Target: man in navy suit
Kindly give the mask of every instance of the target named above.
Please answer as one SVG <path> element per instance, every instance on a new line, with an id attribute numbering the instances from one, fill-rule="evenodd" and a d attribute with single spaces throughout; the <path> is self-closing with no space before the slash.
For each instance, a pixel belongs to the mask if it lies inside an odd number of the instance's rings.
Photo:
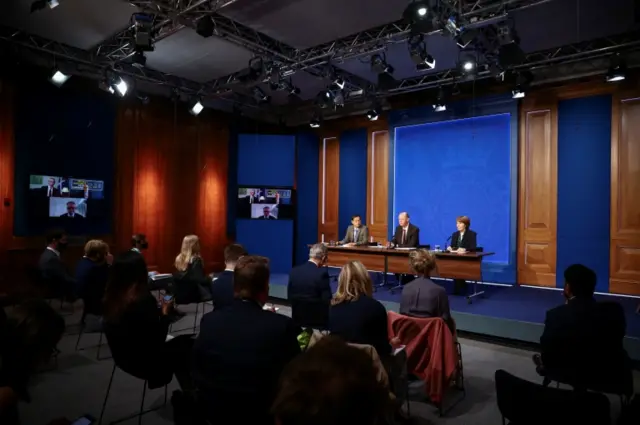
<path id="1" fill-rule="evenodd" d="M 329 319 L 324 313 L 325 307 L 328 315 L 329 302 L 332 296 L 329 275 L 326 266 L 328 255 L 328 248 L 323 244 L 319 243 L 312 246 L 309 253 L 309 261 L 292 269 L 289 276 L 288 287 L 288 299 L 292 306 L 292 316 L 299 326 L 322 327 L 324 321 Z"/>
<path id="2" fill-rule="evenodd" d="M 279 378 L 285 366 L 301 351 L 297 339 L 300 330 L 289 317 L 262 308 L 268 298 L 270 273 L 267 257 L 243 256 L 237 262 L 234 272 L 234 301 L 228 306 L 205 314 L 201 322 L 200 332 L 194 345 L 192 370 L 203 412 L 211 423 L 226 422 L 232 417 L 237 424 L 266 425 L 275 423 L 269 411 L 276 395 Z"/>
<path id="3" fill-rule="evenodd" d="M 231 244 L 226 247 L 224 251 L 225 265 L 225 269 L 218 278 L 213 281 L 211 286 L 212 302 L 215 308 L 218 309 L 231 304 L 234 298 L 234 271 L 237 263 L 240 258 L 247 255 L 245 248 L 239 244 Z"/>

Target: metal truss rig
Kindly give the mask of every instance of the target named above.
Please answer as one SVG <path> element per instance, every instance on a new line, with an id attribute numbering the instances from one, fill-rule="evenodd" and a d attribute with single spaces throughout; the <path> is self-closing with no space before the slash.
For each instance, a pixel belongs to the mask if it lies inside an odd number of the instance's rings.
<path id="1" fill-rule="evenodd" d="M 633 32 L 600 39 L 567 45 L 560 47 L 526 54 L 525 62 L 511 69 L 514 71 L 528 70 L 533 71 L 539 68 L 581 62 L 609 56 L 615 53 L 636 50 L 640 49 L 640 31 Z M 458 73 L 456 69 L 451 69 L 442 72 L 406 79 L 399 82 L 398 86 L 388 91 L 385 95 L 392 95 L 411 92 L 426 89 L 432 87 L 454 84 L 458 81 Z M 490 70 L 483 70 L 476 75 L 476 79 L 492 78 Z"/>

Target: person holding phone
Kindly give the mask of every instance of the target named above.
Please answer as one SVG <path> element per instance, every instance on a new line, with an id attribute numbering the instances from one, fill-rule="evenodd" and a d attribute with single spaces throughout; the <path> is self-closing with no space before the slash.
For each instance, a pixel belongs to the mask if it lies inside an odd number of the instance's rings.
<path id="1" fill-rule="evenodd" d="M 174 375 L 183 389 L 192 390 L 190 374 L 190 355 L 193 344 L 193 335 L 188 334 L 169 339 L 168 334 L 169 326 L 175 318 L 173 298 L 167 295 L 159 305 L 149 290 L 147 283 L 147 270 L 143 258 L 135 251 L 127 251 L 116 258 L 113 263 L 103 305 L 104 329 L 114 360 L 119 367 L 128 373 L 148 381 L 149 388 L 159 388 L 169 383 Z"/>

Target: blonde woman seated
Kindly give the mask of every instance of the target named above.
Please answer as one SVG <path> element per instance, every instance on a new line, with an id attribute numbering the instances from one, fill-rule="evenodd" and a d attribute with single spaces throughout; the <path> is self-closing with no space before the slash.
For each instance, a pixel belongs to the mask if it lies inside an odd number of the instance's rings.
<path id="1" fill-rule="evenodd" d="M 329 322 L 329 330 L 332 335 L 336 335 L 350 343 L 373 346 L 382 360 L 392 354 L 392 347 L 390 343 L 387 328 L 387 313 L 385 307 L 378 301 L 372 298 L 372 282 L 366 269 L 360 261 L 352 261 L 343 266 L 338 279 L 339 285 L 331 303 Z"/>
<path id="2" fill-rule="evenodd" d="M 175 258 L 175 267 L 178 271 L 174 274 L 175 284 L 173 291 L 176 298 L 176 303 L 181 304 L 185 304 L 199 302 L 205 299 L 210 299 L 210 280 L 205 274 L 203 262 L 200 252 L 200 243 L 197 235 L 186 235 L 183 240 L 180 254 Z"/>
<path id="3" fill-rule="evenodd" d="M 410 253 L 409 259 L 411 267 L 418 277 L 403 287 L 400 305 L 400 314 L 416 317 L 425 318 L 441 317 L 447 324 L 453 334 L 455 334 L 455 324 L 451 315 L 449 303 L 447 294 L 444 288 L 434 283 L 429 277 L 436 265 L 434 254 L 424 249 L 418 249 Z"/>

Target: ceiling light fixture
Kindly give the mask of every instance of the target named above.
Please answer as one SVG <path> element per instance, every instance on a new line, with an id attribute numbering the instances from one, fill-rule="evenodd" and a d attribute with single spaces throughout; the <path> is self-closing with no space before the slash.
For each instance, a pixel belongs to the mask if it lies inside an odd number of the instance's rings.
<path id="1" fill-rule="evenodd" d="M 189 109 L 189 113 L 195 116 L 197 116 L 203 111 L 204 107 L 202 104 L 200 99 L 197 99 L 191 102 Z"/>
<path id="2" fill-rule="evenodd" d="M 64 73 L 58 70 L 55 70 L 50 78 L 50 82 L 54 84 L 55 86 L 60 87 L 70 78 L 70 75 Z"/>
<path id="3" fill-rule="evenodd" d="M 610 66 L 606 78 L 606 82 L 616 82 L 625 80 L 626 76 L 626 64 L 624 60 L 617 54 L 610 59 Z"/>

